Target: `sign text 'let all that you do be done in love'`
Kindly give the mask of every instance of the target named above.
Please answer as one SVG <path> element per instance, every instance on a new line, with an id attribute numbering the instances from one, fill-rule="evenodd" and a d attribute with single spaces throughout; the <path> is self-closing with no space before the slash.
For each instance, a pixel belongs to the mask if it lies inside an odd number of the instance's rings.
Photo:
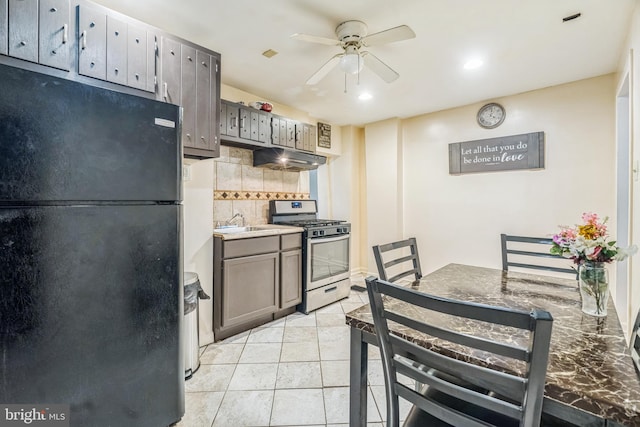
<path id="1" fill-rule="evenodd" d="M 544 167 L 544 132 L 539 132 L 533 133 L 449 144 L 449 174 L 460 174 L 499 171 L 523 169 L 539 169 Z"/>

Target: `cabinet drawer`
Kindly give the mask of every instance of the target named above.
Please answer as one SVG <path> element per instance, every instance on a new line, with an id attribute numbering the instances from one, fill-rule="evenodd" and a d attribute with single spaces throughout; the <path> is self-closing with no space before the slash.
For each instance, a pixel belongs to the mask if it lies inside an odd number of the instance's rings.
<path id="1" fill-rule="evenodd" d="M 281 235 L 281 250 L 285 250 L 296 249 L 301 248 L 301 233 L 296 233 L 292 234 L 287 234 Z"/>
<path id="2" fill-rule="evenodd" d="M 279 251 L 279 236 L 268 236 L 266 237 L 262 237 L 225 241 L 223 245 L 223 258 L 227 259 L 231 258 Z"/>

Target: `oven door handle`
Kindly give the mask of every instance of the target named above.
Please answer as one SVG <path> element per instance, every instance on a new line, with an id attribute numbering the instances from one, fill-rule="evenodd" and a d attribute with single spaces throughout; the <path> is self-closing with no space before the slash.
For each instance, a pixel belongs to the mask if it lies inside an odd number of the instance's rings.
<path id="1" fill-rule="evenodd" d="M 309 237 L 308 240 L 311 244 L 315 242 L 329 243 L 341 240 L 347 239 L 351 236 L 348 232 L 347 234 L 340 235 L 335 237 Z"/>

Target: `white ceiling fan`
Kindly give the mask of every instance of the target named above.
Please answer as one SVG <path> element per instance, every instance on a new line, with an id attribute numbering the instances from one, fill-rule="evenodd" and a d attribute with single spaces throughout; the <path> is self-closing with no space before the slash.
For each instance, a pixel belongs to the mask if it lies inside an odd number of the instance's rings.
<path id="1" fill-rule="evenodd" d="M 392 28 L 369 35 L 367 35 L 367 25 L 361 21 L 351 20 L 339 24 L 335 31 L 337 39 L 314 36 L 298 33 L 291 35 L 291 38 L 308 42 L 334 46 L 341 46 L 345 52 L 337 54 L 330 59 L 307 80 L 306 85 L 314 85 L 324 78 L 337 64 L 345 73 L 358 74 L 365 65 L 386 82 L 391 83 L 399 77 L 398 73 L 371 53 L 361 49 L 367 47 L 400 41 L 414 38 L 415 34 L 410 27 L 403 25 Z"/>

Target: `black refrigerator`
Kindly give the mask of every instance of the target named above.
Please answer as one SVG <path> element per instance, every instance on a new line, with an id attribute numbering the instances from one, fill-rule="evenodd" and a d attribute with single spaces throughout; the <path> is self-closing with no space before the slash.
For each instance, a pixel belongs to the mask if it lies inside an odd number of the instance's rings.
<path id="1" fill-rule="evenodd" d="M 180 107 L 8 66 L 0 65 L 0 404 L 57 404 L 70 405 L 70 426 L 168 426 L 184 415 L 184 365 L 180 342 L 183 311 L 181 223 L 181 112 Z"/>

